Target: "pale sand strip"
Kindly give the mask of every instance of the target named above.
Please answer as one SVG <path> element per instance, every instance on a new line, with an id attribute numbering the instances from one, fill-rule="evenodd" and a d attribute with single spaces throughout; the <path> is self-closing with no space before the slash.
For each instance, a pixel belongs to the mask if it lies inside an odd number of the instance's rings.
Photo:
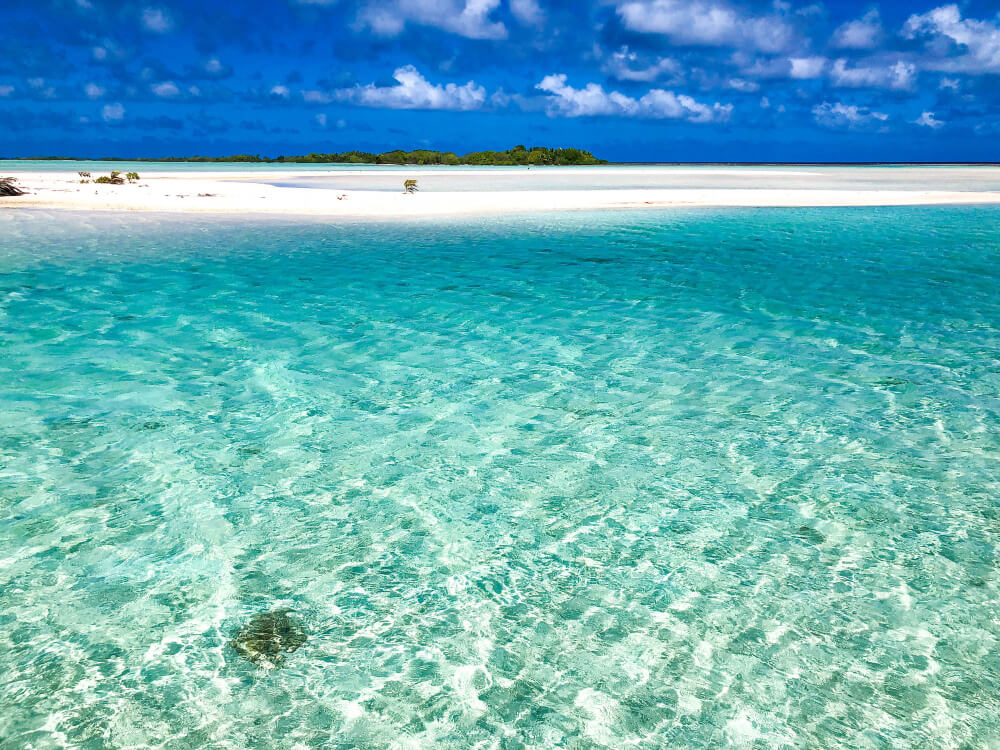
<path id="1" fill-rule="evenodd" d="M 307 215 L 331 217 L 412 217 L 545 211 L 672 207 L 782 207 L 891 206 L 953 204 L 1000 204 L 1000 192 L 915 190 L 739 189 L 636 189 L 540 190 L 481 192 L 429 192 L 412 195 L 390 192 L 281 187 L 251 182 L 263 179 L 279 181 L 303 176 L 301 172 L 275 172 L 265 175 L 246 172 L 223 173 L 164 172 L 151 174 L 136 184 L 120 186 L 81 184 L 75 174 L 52 172 L 11 173 L 30 194 L 14 198 L 0 198 L 0 207 L 23 207 L 55 209 L 256 214 L 265 215 Z"/>

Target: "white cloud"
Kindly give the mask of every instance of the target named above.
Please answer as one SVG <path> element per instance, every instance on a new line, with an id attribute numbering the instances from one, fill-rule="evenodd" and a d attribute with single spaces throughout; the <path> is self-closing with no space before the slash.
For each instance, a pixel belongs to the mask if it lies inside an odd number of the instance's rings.
<path id="1" fill-rule="evenodd" d="M 35 77 L 27 80 L 28 85 L 32 88 L 39 89 L 45 86 L 45 79 L 40 77 Z"/>
<path id="2" fill-rule="evenodd" d="M 464 37 L 476 39 L 497 39 L 506 38 L 507 30 L 503 23 L 491 19 L 492 13 L 499 7 L 501 0 L 389 0 L 370 0 L 359 13 L 359 23 L 370 28 L 376 33 L 385 36 L 394 36 L 402 32 L 408 22 L 435 27 Z"/>
<path id="3" fill-rule="evenodd" d="M 918 119 L 913 122 L 918 125 L 930 128 L 936 130 L 942 128 L 945 123 L 935 118 L 934 112 L 924 111 Z"/>
<path id="4" fill-rule="evenodd" d="M 223 72 L 224 67 L 220 60 L 216 58 L 211 58 L 205 63 L 204 68 L 206 72 L 214 75 Z"/>
<path id="5" fill-rule="evenodd" d="M 92 54 L 95 60 L 103 61 L 107 58 L 108 52 L 106 48 L 100 46 L 96 46 L 92 48 Z"/>
<path id="6" fill-rule="evenodd" d="M 957 91 L 960 87 L 960 83 L 958 79 L 953 78 L 943 77 L 939 83 L 939 90 L 950 90 Z"/>
<path id="7" fill-rule="evenodd" d="M 443 85 L 430 83 L 411 64 L 397 69 L 392 75 L 399 85 L 386 87 L 379 87 L 373 84 L 338 90 L 333 98 L 364 106 L 395 109 L 468 110 L 480 109 L 486 101 L 486 90 L 472 81 L 460 86 L 453 83 Z M 320 101 L 320 99 L 306 97 L 306 101 Z M 321 94 L 321 92 L 304 92 L 304 96 L 311 93 Z"/>
<path id="8" fill-rule="evenodd" d="M 269 93 L 270 95 L 287 99 L 290 94 L 290 90 L 285 86 L 280 84 L 273 86 Z"/>
<path id="9" fill-rule="evenodd" d="M 756 82 L 738 78 L 732 78 L 727 81 L 726 87 L 746 93 L 750 93 L 758 91 L 760 89 L 760 85 Z"/>
<path id="10" fill-rule="evenodd" d="M 659 58 L 653 61 L 643 60 L 627 46 L 624 46 L 608 57 L 603 66 L 604 72 L 618 80 L 650 82 L 665 74 L 670 74 L 673 79 L 678 79 L 682 70 L 680 64 L 675 60 L 668 58 Z"/>
<path id="11" fill-rule="evenodd" d="M 163 98 L 168 98 L 176 96 L 179 94 L 179 89 L 175 83 L 171 81 L 165 81 L 151 86 L 152 92 L 157 96 Z"/>
<path id="12" fill-rule="evenodd" d="M 732 112 L 732 105 L 708 105 L 697 101 L 686 95 L 678 95 L 662 89 L 653 89 L 638 100 L 616 91 L 606 92 L 599 84 L 590 83 L 582 89 L 574 89 L 566 83 L 568 77 L 562 73 L 545 77 L 536 87 L 549 95 L 547 113 L 551 116 L 577 117 L 584 116 L 611 115 L 657 119 L 682 119 L 700 123 L 727 120 Z"/>
<path id="13" fill-rule="evenodd" d="M 873 8 L 860 18 L 844 23 L 834 33 L 831 42 L 834 47 L 848 49 L 871 49 L 877 47 L 883 35 L 883 30 L 879 12 L 877 8 Z"/>
<path id="14" fill-rule="evenodd" d="M 820 56 L 798 57 L 753 57 L 737 54 L 732 57 L 732 62 L 740 67 L 740 72 L 744 78 L 790 78 L 800 80 L 807 80 L 821 77 L 830 62 L 824 57 Z"/>
<path id="15" fill-rule="evenodd" d="M 928 35 L 937 39 L 946 39 L 964 48 L 964 54 L 956 56 L 949 50 L 938 49 L 937 59 L 928 60 L 924 65 L 932 69 L 975 74 L 1000 73 L 1000 24 L 968 18 L 963 19 L 958 6 L 953 4 L 936 8 L 924 14 L 913 14 L 905 23 L 903 33 L 908 39 L 923 35 Z"/>
<path id="16" fill-rule="evenodd" d="M 302 92 L 303 100 L 308 103 L 328 104 L 334 101 L 334 96 L 317 90 L 306 90 Z M 283 89 L 285 87 L 279 87 Z"/>
<path id="17" fill-rule="evenodd" d="M 101 97 L 105 94 L 105 89 L 93 83 L 89 83 L 83 88 L 89 99 L 97 99 Z"/>
<path id="18" fill-rule="evenodd" d="M 9 85 L 0 85 L 0 97 L 6 97 L 11 95 L 14 91 L 14 87 Z"/>
<path id="19" fill-rule="evenodd" d="M 197 97 L 201 95 L 200 89 L 196 86 L 192 86 L 188 88 L 188 93 L 192 96 Z"/>
<path id="20" fill-rule="evenodd" d="M 326 113 L 321 113 L 317 114 L 315 118 L 318 125 L 321 127 L 326 128 L 328 119 Z"/>
<path id="21" fill-rule="evenodd" d="M 510 10 L 518 22 L 526 26 L 532 26 L 539 27 L 543 25 L 545 20 L 545 15 L 537 0 L 509 0 Z"/>
<path id="22" fill-rule="evenodd" d="M 143 10 L 141 18 L 144 28 L 153 33 L 164 33 L 169 31 L 173 25 L 171 18 L 167 15 L 165 11 L 159 8 L 148 7 Z"/>
<path id="23" fill-rule="evenodd" d="M 917 69 L 914 64 L 903 61 L 898 61 L 891 65 L 847 68 L 846 60 L 839 59 L 834 62 L 831 72 L 831 79 L 834 85 L 840 87 L 867 88 L 879 88 L 899 90 L 912 90 L 916 84 Z"/>
<path id="24" fill-rule="evenodd" d="M 812 112 L 816 122 L 826 127 L 855 129 L 869 127 L 883 123 L 888 120 L 888 115 L 880 112 L 872 111 L 866 108 L 840 103 L 824 102 L 813 107 Z"/>
<path id="25" fill-rule="evenodd" d="M 102 117 L 105 122 L 116 122 L 120 121 L 124 118 L 125 110 L 123 106 L 119 103 L 105 105 L 102 110 Z"/>
<path id="26" fill-rule="evenodd" d="M 797 58 L 789 58 L 790 68 L 789 76 L 794 79 L 812 79 L 821 77 L 826 67 L 827 63 L 826 58 L 814 56 L 813 57 Z"/>
<path id="27" fill-rule="evenodd" d="M 780 14 L 757 16 L 745 14 L 719 0 L 617 0 L 617 11 L 627 29 L 639 32 L 665 34 L 675 44 L 745 47 L 773 53 L 787 49 L 795 38 L 795 31 Z"/>

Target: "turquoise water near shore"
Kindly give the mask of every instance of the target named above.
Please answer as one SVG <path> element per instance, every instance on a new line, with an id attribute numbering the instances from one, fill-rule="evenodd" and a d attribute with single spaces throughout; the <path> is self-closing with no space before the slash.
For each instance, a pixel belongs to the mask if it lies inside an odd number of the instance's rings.
<path id="1" fill-rule="evenodd" d="M 1000 209 L 993 207 L 579 213 L 378 224 L 0 211 L 0 748 L 335 748 L 981 748 L 1000 744 Z M 237 629 L 258 613 L 288 608 L 309 636 L 279 669 L 259 669 L 226 645 Z"/>

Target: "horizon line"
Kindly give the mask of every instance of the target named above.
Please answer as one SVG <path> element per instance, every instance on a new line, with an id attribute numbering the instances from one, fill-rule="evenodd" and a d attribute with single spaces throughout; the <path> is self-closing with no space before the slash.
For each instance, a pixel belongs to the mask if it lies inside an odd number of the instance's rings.
<path id="1" fill-rule="evenodd" d="M 561 165 L 498 165 L 486 164 L 458 165 L 360 162 L 280 162 L 275 158 L 249 162 L 224 161 L 229 157 L 93 157 L 85 158 L 70 156 L 41 156 L 15 157 L 1 156 L 0 161 L 49 161 L 171 163 L 185 164 L 228 163 L 249 165 L 256 164 L 291 164 L 302 163 L 311 164 L 352 165 L 429 167 L 448 166 L 473 166 L 480 167 L 503 166 L 520 166 L 540 168 L 554 166 L 596 167 L 603 166 L 1000 166 L 1000 161 L 731 161 L 607 161 L 603 164 Z"/>

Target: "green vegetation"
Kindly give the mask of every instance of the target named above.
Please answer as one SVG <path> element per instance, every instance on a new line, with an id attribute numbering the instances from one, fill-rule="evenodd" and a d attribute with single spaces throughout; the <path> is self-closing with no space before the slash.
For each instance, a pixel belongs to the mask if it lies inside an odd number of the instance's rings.
<path id="1" fill-rule="evenodd" d="M 132 171 L 126 173 L 126 178 L 130 184 L 138 181 L 141 178 L 137 172 Z"/>
<path id="2" fill-rule="evenodd" d="M 87 171 L 79 171 L 78 174 L 80 177 L 80 183 L 83 184 L 90 183 L 91 179 L 91 173 Z"/>
<path id="3" fill-rule="evenodd" d="M 94 183 L 119 185 L 124 184 L 125 180 L 120 176 L 121 172 L 116 170 L 111 172 L 109 176 L 103 176 L 99 177 L 94 180 Z"/>
<path id="4" fill-rule="evenodd" d="M 245 154 L 222 157 L 208 157 L 204 156 L 133 159 L 107 158 L 96 161 L 173 162 L 264 163 L 329 163 L 407 165 L 450 165 L 543 166 L 592 165 L 609 163 L 587 151 L 575 148 L 526 147 L 520 144 L 509 150 L 473 152 L 460 156 L 452 152 L 443 152 L 421 149 L 411 151 L 395 150 L 379 153 L 356 151 L 325 153 L 313 153 L 302 156 L 279 156 L 275 158 Z M 57 160 L 63 157 L 45 157 L 50 160 Z"/>
<path id="5" fill-rule="evenodd" d="M 404 181 L 404 193 L 410 194 L 414 193 L 418 191 L 418 181 L 415 179 L 408 179 Z"/>

